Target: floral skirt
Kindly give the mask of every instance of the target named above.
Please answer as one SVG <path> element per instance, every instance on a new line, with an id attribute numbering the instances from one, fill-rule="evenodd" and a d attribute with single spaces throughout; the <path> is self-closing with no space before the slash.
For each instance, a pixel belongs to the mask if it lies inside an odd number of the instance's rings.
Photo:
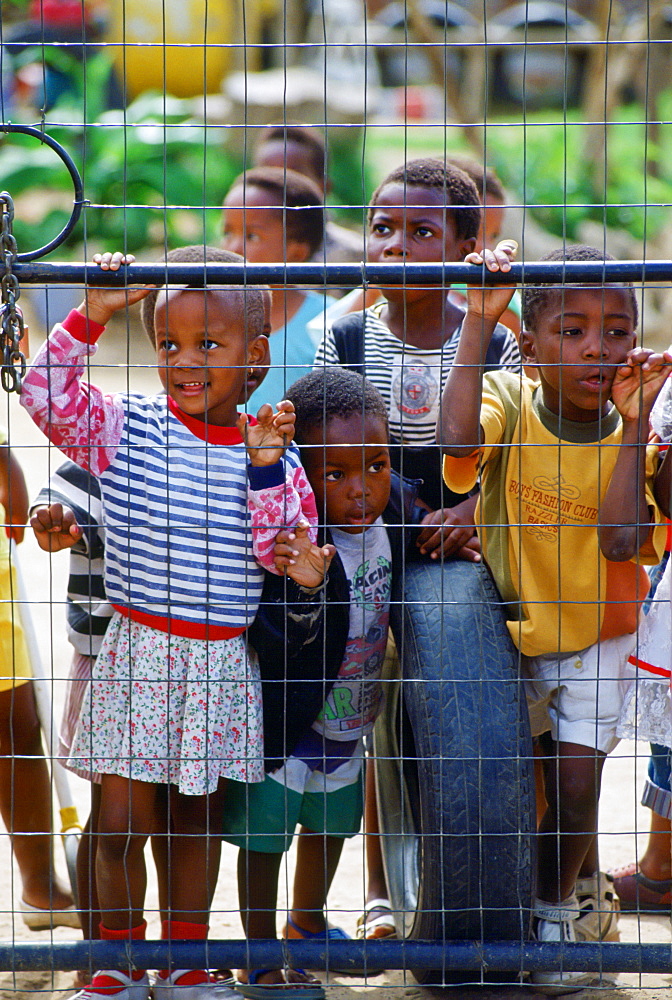
<path id="1" fill-rule="evenodd" d="M 96 661 L 75 733 L 68 763 L 75 770 L 119 775 L 134 780 L 177 785 L 182 794 L 200 795 L 215 791 L 220 777 L 246 782 L 264 780 L 261 686 L 256 655 L 247 647 L 244 635 L 216 641 L 197 640 L 170 635 L 139 624 L 115 613 Z"/>

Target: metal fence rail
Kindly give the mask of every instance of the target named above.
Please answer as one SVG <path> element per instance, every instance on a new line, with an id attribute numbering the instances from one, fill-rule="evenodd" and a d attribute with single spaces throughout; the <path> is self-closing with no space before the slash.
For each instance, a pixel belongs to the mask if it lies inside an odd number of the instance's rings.
<path id="1" fill-rule="evenodd" d="M 374 970 L 415 968 L 448 972 L 507 973 L 526 971 L 545 971 L 560 967 L 599 973 L 628 972 L 669 973 L 672 951 L 669 944 L 569 944 L 496 942 L 352 941 L 332 941 L 327 952 L 324 943 L 305 941 L 222 940 L 212 939 L 206 942 L 164 941 L 133 942 L 127 945 L 107 941 L 37 944 L 20 942 L 0 943 L 0 969 L 18 971 L 47 969 L 68 970 L 107 967 L 163 968 L 172 963 L 178 967 L 243 968 L 275 968 L 286 964 L 320 970 L 351 968 L 359 980 L 378 973 Z"/>

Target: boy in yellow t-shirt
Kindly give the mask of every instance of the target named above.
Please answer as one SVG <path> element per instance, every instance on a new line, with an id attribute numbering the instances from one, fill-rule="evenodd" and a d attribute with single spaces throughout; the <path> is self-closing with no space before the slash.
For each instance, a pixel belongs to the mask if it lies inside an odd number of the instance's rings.
<path id="1" fill-rule="evenodd" d="M 601 898 L 596 849 L 598 795 L 603 762 L 617 744 L 616 729 L 626 681 L 627 659 L 634 646 L 640 608 L 649 588 L 643 563 L 658 563 L 664 547 L 664 531 L 652 491 L 658 449 L 648 446 L 650 410 L 670 370 L 672 356 L 636 348 L 637 303 L 631 285 L 533 285 L 523 290 L 523 331 L 520 345 L 525 365 L 537 368 L 540 383 L 507 372 L 481 373 L 489 337 L 512 295 L 512 288 L 471 288 L 457 356 L 444 391 L 438 433 L 444 452 L 444 477 L 451 490 L 466 491 L 482 478 L 476 519 L 484 555 L 507 605 L 511 637 L 520 651 L 534 725 L 538 733 L 550 729 L 555 753 L 544 761 L 548 809 L 540 824 L 538 891 L 534 917 L 537 940 L 575 941 L 577 918 L 582 914 L 576 894 L 577 881 L 596 880 L 596 897 Z M 533 983 L 552 991 L 582 986 L 588 974 L 563 971 L 533 974 Z M 509 269 L 515 243 L 466 258 L 493 271 Z M 607 255 L 588 247 L 568 247 L 544 259 L 605 261 Z M 595 916 L 610 922 L 612 913 Z"/>

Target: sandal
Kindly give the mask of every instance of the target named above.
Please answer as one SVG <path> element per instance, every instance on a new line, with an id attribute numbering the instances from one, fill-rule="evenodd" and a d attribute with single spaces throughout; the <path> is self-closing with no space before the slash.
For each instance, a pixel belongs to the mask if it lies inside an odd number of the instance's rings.
<path id="1" fill-rule="evenodd" d="M 283 930 L 283 937 L 288 939 L 327 940 L 331 941 L 340 940 L 351 940 L 350 936 L 341 928 L 332 926 L 328 926 L 325 930 L 317 932 L 312 932 L 303 928 L 295 922 L 292 918 L 288 916 L 286 925 Z"/>
<path id="2" fill-rule="evenodd" d="M 288 940 L 321 940 L 330 942 L 337 941 L 351 940 L 350 936 L 340 927 L 328 926 L 323 931 L 313 932 L 304 929 L 288 915 L 286 924 L 283 930 L 283 937 Z M 360 970 L 354 967 L 342 968 L 336 968 L 330 962 L 328 971 L 333 974 L 340 975 L 348 975 L 359 974 Z"/>
<path id="3" fill-rule="evenodd" d="M 651 879 L 644 875 L 638 868 L 637 861 L 609 873 L 613 876 L 614 886 L 620 899 L 620 907 L 622 911 L 632 911 L 653 912 L 664 911 L 669 912 L 672 905 L 672 879 L 662 880 Z"/>
<path id="4" fill-rule="evenodd" d="M 74 905 L 61 909 L 47 909 L 35 907 L 21 899 L 19 903 L 19 910 L 24 924 L 32 931 L 50 930 L 58 926 L 80 929 L 81 925 L 79 913 Z"/>
<path id="5" fill-rule="evenodd" d="M 275 991 L 279 991 L 283 1000 L 325 1000 L 326 994 L 321 984 L 317 979 L 307 978 L 306 982 L 295 983 L 287 981 L 287 970 L 280 970 L 285 980 L 283 983 L 276 983 L 262 984 L 258 982 L 260 977 L 275 970 L 269 969 L 258 969 L 248 972 L 246 983 L 240 981 L 236 982 L 236 989 L 249 1000 L 267 1000 Z M 295 969 L 297 973 L 307 976 L 306 972 L 301 969 Z"/>
<path id="6" fill-rule="evenodd" d="M 396 926 L 390 900 L 381 898 L 376 898 L 365 904 L 363 912 L 357 920 L 356 938 L 370 940 L 397 938 Z"/>

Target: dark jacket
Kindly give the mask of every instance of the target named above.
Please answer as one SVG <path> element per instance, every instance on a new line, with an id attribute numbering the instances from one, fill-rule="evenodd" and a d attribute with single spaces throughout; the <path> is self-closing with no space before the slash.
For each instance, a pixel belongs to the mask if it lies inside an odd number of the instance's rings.
<path id="1" fill-rule="evenodd" d="M 266 770 L 276 770 L 291 753 L 299 739 L 319 715 L 342 664 L 349 627 L 350 611 L 349 585 L 341 559 L 337 554 L 331 562 L 326 583 L 316 590 L 306 590 L 287 577 L 267 573 L 257 616 L 248 631 L 249 640 L 258 655 L 262 681 L 265 753 Z M 417 503 L 418 482 L 402 479 L 393 471 L 390 499 L 383 515 L 391 547 L 393 582 L 402 576 L 406 560 L 420 557 L 414 541 L 418 533 L 410 527 L 419 523 L 427 511 Z M 318 533 L 318 544 L 331 543 L 330 529 L 321 528 Z"/>

